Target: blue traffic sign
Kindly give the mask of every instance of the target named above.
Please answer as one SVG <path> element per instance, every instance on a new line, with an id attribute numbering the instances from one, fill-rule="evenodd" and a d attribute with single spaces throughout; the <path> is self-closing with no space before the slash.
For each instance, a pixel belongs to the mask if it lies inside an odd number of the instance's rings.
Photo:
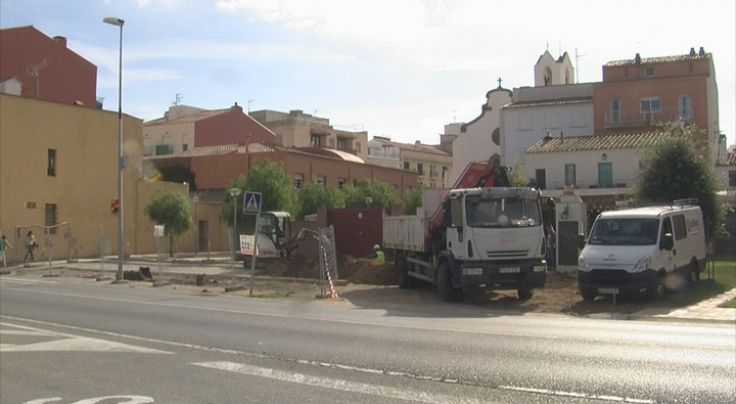
<path id="1" fill-rule="evenodd" d="M 261 210 L 262 193 L 258 192 L 245 192 L 243 202 L 243 214 L 259 214 Z"/>

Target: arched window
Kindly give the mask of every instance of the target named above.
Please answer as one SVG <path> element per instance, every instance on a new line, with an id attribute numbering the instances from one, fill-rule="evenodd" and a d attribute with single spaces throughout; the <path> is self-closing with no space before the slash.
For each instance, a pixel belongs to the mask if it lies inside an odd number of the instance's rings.
<path id="1" fill-rule="evenodd" d="M 566 69 L 565 72 L 565 84 L 570 84 L 571 79 L 570 76 L 569 69 Z"/>
<path id="2" fill-rule="evenodd" d="M 546 86 L 551 84 L 552 78 L 552 72 L 550 67 L 546 67 L 544 73 L 544 85 Z"/>
<path id="3" fill-rule="evenodd" d="M 492 133 L 491 137 L 494 144 L 500 146 L 500 128 L 496 128 Z"/>

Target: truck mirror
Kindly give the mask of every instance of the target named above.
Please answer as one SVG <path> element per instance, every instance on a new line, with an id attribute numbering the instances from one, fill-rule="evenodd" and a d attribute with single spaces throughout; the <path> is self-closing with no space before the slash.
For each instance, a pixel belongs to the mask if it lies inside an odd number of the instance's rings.
<path id="1" fill-rule="evenodd" d="M 672 233 L 665 233 L 661 245 L 661 249 L 668 250 L 672 250 L 674 246 L 673 236 Z"/>
<path id="2" fill-rule="evenodd" d="M 584 233 L 579 233 L 578 236 L 578 244 L 580 249 L 584 248 L 584 247 L 586 243 L 586 239 Z"/>

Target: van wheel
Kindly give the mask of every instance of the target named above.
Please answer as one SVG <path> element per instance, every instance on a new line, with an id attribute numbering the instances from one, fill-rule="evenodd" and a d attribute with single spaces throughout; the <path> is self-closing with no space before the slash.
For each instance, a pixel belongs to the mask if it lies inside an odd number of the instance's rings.
<path id="1" fill-rule="evenodd" d="M 664 299 L 666 296 L 665 277 L 664 275 L 660 275 L 657 280 L 655 285 L 650 288 L 647 295 L 647 300 L 651 301 L 660 300 Z"/>
<path id="2" fill-rule="evenodd" d="M 533 290 L 531 289 L 518 289 L 517 292 L 518 299 L 521 301 L 530 300 L 533 296 Z"/>
<path id="3" fill-rule="evenodd" d="M 450 302 L 458 302 L 462 300 L 463 296 L 463 291 L 459 288 L 455 288 L 452 284 L 450 269 L 447 262 L 443 262 L 438 269 L 436 281 L 436 284 L 438 292 L 443 301 Z"/>
<path id="4" fill-rule="evenodd" d="M 696 263 L 692 261 L 688 274 L 688 280 L 691 285 L 693 285 L 699 281 L 700 277 L 700 272 L 698 271 L 698 267 Z"/>

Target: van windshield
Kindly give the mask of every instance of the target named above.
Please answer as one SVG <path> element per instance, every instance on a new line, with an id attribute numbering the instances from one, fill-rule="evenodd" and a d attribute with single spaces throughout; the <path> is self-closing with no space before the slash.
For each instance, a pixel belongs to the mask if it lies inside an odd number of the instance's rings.
<path id="1" fill-rule="evenodd" d="M 539 204 L 537 199 L 528 199 L 515 197 L 509 198 L 485 198 L 478 195 L 471 195 L 466 198 L 466 209 L 468 226 L 473 227 L 522 227 L 537 226 L 541 224 L 540 215 Z"/>
<path id="2" fill-rule="evenodd" d="M 610 219 L 600 219 L 596 220 L 589 239 L 589 244 L 600 245 L 648 245 L 655 244 L 657 240 L 659 224 L 659 219 L 623 218 Z"/>

